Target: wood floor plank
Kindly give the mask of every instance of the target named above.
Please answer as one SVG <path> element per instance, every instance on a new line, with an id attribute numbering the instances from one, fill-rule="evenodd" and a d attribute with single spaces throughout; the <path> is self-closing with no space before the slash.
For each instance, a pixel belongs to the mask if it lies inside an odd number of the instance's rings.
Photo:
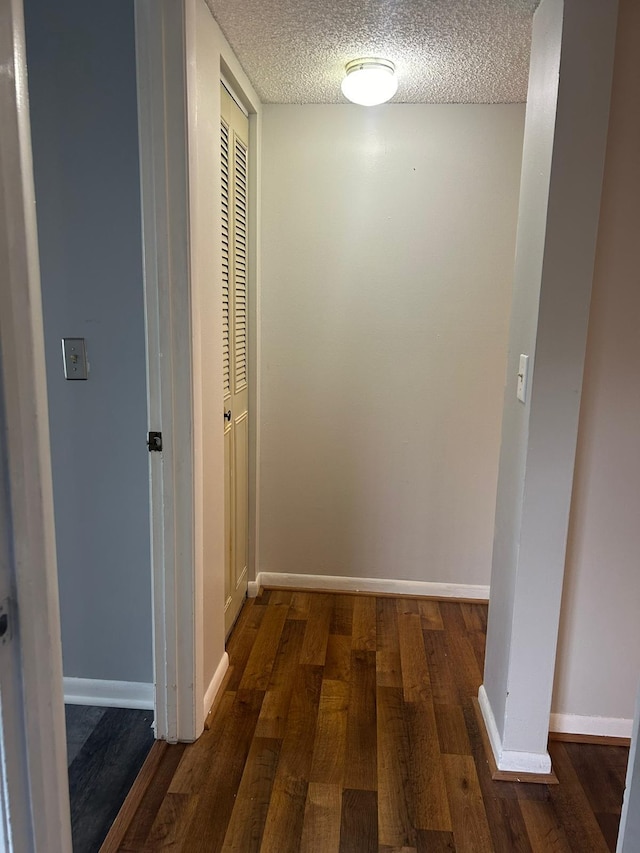
<path id="1" fill-rule="evenodd" d="M 179 851 L 185 850 L 183 842 L 184 831 L 189 825 L 194 816 L 198 801 L 198 795 L 176 794 L 168 793 L 164 799 L 144 845 L 146 849 L 154 851 L 166 850 Z"/>
<path id="2" fill-rule="evenodd" d="M 439 602 L 440 611 L 445 629 L 450 634 L 465 634 L 467 629 L 462 612 L 460 603 L 452 600 Z"/>
<path id="3" fill-rule="evenodd" d="M 257 599 L 253 599 L 245 602 L 227 643 L 227 650 L 230 659 L 229 676 L 226 690 L 235 691 L 238 687 L 248 659 L 253 647 L 263 618 L 267 610 L 266 606 L 256 605 Z"/>
<path id="4" fill-rule="evenodd" d="M 393 598 L 394 602 L 395 601 L 398 614 L 419 614 L 419 603 L 417 599 L 404 596 Z"/>
<path id="5" fill-rule="evenodd" d="M 344 780 L 347 733 L 347 727 L 350 687 L 346 681 L 333 681 L 324 679 L 322 683 L 309 781 L 315 783 L 321 783 L 340 787 Z"/>
<path id="6" fill-rule="evenodd" d="M 387 845 L 378 845 L 378 853 L 417 853 L 416 848 L 414 847 L 404 847 L 400 848 L 396 847 L 390 847 Z"/>
<path id="7" fill-rule="evenodd" d="M 462 602 L 459 605 L 460 609 L 466 629 L 470 632 L 484 632 L 486 629 L 486 620 L 483 619 L 483 611 L 487 605 L 479 605 Z"/>
<path id="8" fill-rule="evenodd" d="M 246 643 L 246 633 L 257 629 L 266 611 L 265 607 L 258 607 L 256 603 L 257 599 L 246 599 L 243 604 L 227 640 L 227 650 L 231 656 L 240 655 L 239 645 Z"/>
<path id="9" fill-rule="evenodd" d="M 282 744 L 267 815 L 261 850 L 265 853 L 295 853 L 299 848 L 302 832 L 309 777 L 312 761 L 323 669 L 317 666 L 299 665 L 296 672 L 294 689 L 287 722 L 286 734 Z"/>
<path id="10" fill-rule="evenodd" d="M 271 675 L 261 708 L 255 732 L 255 737 L 270 738 L 284 738 L 288 714 L 294 686 L 294 675 L 299 662 L 305 634 L 305 621 L 287 619 L 283 628 Z"/>
<path id="11" fill-rule="evenodd" d="M 340 833 L 342 806 L 342 790 L 340 785 L 309 782 L 304 815 L 302 836 L 300 846 L 300 853 L 317 853 L 321 850 L 325 853 L 338 853 L 340 845 Z"/>
<path id="12" fill-rule="evenodd" d="M 268 605 L 269 603 L 272 592 L 270 588 L 261 587 L 258 592 L 257 596 L 253 600 L 254 606 L 259 606 Z"/>
<path id="13" fill-rule="evenodd" d="M 488 620 L 488 612 L 489 606 L 487 601 L 483 603 L 479 603 L 475 606 L 477 607 L 481 622 L 481 627 L 479 630 L 485 635 L 486 635 Z"/>
<path id="14" fill-rule="evenodd" d="M 334 596 L 334 606 L 330 628 L 330 634 L 335 635 L 343 635 L 351 637 L 353 629 L 353 620 L 354 596 L 338 594 Z"/>
<path id="15" fill-rule="evenodd" d="M 410 784 L 410 743 L 404 711 L 403 689 L 399 688 L 377 686 L 378 786 L 378 816 L 379 842 L 392 848 L 415 847 L 415 830 L 411 819 L 407 796 Z"/>
<path id="16" fill-rule="evenodd" d="M 532 853 L 532 849 L 527 828 L 521 810 L 521 804 L 517 798 L 483 797 L 483 800 L 495 851 L 499 853 Z"/>
<path id="17" fill-rule="evenodd" d="M 305 807 L 308 790 L 308 782 L 304 780 L 287 778 L 282 777 L 274 784 L 261 846 L 260 853 L 297 853 L 300 846 L 303 828 Z"/>
<path id="18" fill-rule="evenodd" d="M 397 687 L 402 688 L 402 671 L 398 635 L 398 620 L 395 600 L 391 598 L 378 598 L 376 604 L 376 662 L 377 682 L 378 686 L 387 687 Z"/>
<path id="19" fill-rule="evenodd" d="M 619 814 L 622 808 L 615 790 L 625 784 L 627 750 L 623 747 L 589 744 L 564 743 L 564 749 L 571 762 L 590 803 L 591 807 L 596 814 Z M 594 765 L 600 769 L 597 775 L 592 772 Z"/>
<path id="20" fill-rule="evenodd" d="M 485 658 L 486 635 L 483 633 L 475 631 L 477 632 L 468 632 L 467 636 L 476 658 L 478 666 L 480 672 L 484 672 Z"/>
<path id="21" fill-rule="evenodd" d="M 222 846 L 222 851 L 238 851 L 244 853 L 260 850 L 262 838 L 280 751 L 281 742 L 275 739 L 255 737 L 251 746 Z"/>
<path id="22" fill-rule="evenodd" d="M 458 689 L 458 703 L 462 705 L 469 697 L 476 696 L 482 681 L 482 674 L 476 657 L 466 633 L 452 631 L 447 634 L 447 644 L 450 654 L 449 665 Z"/>
<path id="23" fill-rule="evenodd" d="M 326 656 L 324 670 L 324 676 L 327 680 L 338 681 L 349 681 L 351 669 L 351 637 L 346 635 L 330 635 L 328 639 Z"/>
<path id="24" fill-rule="evenodd" d="M 452 832 L 441 832 L 426 830 L 417 830 L 417 853 L 455 853 L 456 849 Z M 481 851 L 476 852 L 481 853 Z"/>
<path id="25" fill-rule="evenodd" d="M 352 640 L 352 650 L 375 652 L 376 648 L 376 599 L 372 596 L 355 596 L 353 603 Z"/>
<path id="26" fill-rule="evenodd" d="M 441 752 L 449 754 L 471 755 L 471 749 L 463 711 L 459 705 L 434 705 L 435 716 Z"/>
<path id="27" fill-rule="evenodd" d="M 198 789 L 198 803 L 192 821 L 186 832 L 184 847 L 190 853 L 210 853 L 221 848 L 234 805 L 236 795 L 245 767 L 264 695 L 261 691 L 239 689 L 226 719 L 215 756 L 210 761 L 208 774 Z M 190 750 L 186 760 L 195 752 Z"/>
<path id="28" fill-rule="evenodd" d="M 429 830 L 448 831 L 452 828 L 432 697 L 430 676 L 424 644 L 420 614 L 409 609 L 406 601 L 397 601 L 398 635 L 401 659 L 403 692 L 410 744 L 410 811 L 415 828 Z"/>
<path id="29" fill-rule="evenodd" d="M 433 707 L 430 703 L 405 703 L 405 714 L 409 736 L 410 764 L 410 784 L 408 794 L 410 812 L 414 827 L 418 829 L 442 831 L 452 831 L 452 822 L 443 765 L 443 757 L 440 752 L 438 736 Z"/>
<path id="30" fill-rule="evenodd" d="M 420 614 L 405 611 L 405 602 L 398 602 L 398 635 L 400 650 L 404 697 L 407 702 L 432 702 L 432 696 L 430 676 L 423 639 Z"/>
<path id="31" fill-rule="evenodd" d="M 345 764 L 345 787 L 365 791 L 375 791 L 377 787 L 376 670 L 376 652 L 355 650 L 351 654 L 351 669 L 348 713 L 347 718 L 347 740 Z"/>
<path id="32" fill-rule="evenodd" d="M 345 789 L 342 795 L 342 803 L 339 852 L 344 853 L 378 853 L 378 843 L 377 800 L 376 791 Z"/>
<path id="33" fill-rule="evenodd" d="M 425 599 L 418 602 L 418 611 L 421 617 L 421 622 L 423 630 L 432 630 L 443 631 L 444 627 L 438 601 Z"/>
<path id="34" fill-rule="evenodd" d="M 423 631 L 423 640 L 430 676 L 433 704 L 453 706 L 459 704 L 459 693 L 451 665 L 451 656 L 448 646 L 447 637 L 444 632 L 432 631 Z"/>
<path id="35" fill-rule="evenodd" d="M 477 853 L 481 851 L 489 853 L 494 850 L 474 761 L 470 756 L 446 755 L 443 758 L 446 782 L 453 821 L 453 833 L 457 853 Z"/>
<path id="36" fill-rule="evenodd" d="M 266 606 L 266 611 L 259 628 L 239 685 L 239 689 L 265 691 L 268 686 L 278 647 L 288 610 L 288 604 Z"/>
<path id="37" fill-rule="evenodd" d="M 169 745 L 165 743 L 157 742 L 156 746 L 160 747 L 158 764 L 152 769 L 153 777 L 149 779 L 136 804 L 137 794 L 136 789 L 140 776 L 136 780 L 114 824 L 100 849 L 100 853 L 113 853 L 117 850 L 140 850 L 145 842 L 171 783 L 174 774 L 186 747 L 183 743 Z M 121 836 L 116 825 L 121 821 L 125 822 L 129 806 L 135 804 L 135 813 L 129 816 Z"/>
<path id="38" fill-rule="evenodd" d="M 447 641 L 451 652 L 455 679 L 458 684 L 461 704 L 470 696 L 477 696 L 479 688 L 482 683 L 482 673 L 468 636 L 454 635 Z"/>
<path id="39" fill-rule="evenodd" d="M 298 590 L 293 592 L 287 616 L 288 619 L 296 620 L 299 619 L 305 621 L 308 617 L 312 596 L 312 594 L 307 592 Z"/>
<path id="40" fill-rule="evenodd" d="M 228 719 L 235 702 L 236 692 L 228 691 L 223 696 L 211 719 L 209 730 L 204 732 L 198 741 L 198 750 L 186 749 L 185 754 L 180 761 L 170 781 L 169 791 L 172 793 L 197 794 L 206 782 L 210 772 L 210 767 L 222 749 L 224 740 L 228 735 L 229 726 Z"/>
<path id="41" fill-rule="evenodd" d="M 596 815 L 599 826 L 611 853 L 615 853 L 617 847 L 617 843 L 619 831 L 620 815 L 608 813 L 604 814 L 601 813 Z"/>
<path id="42" fill-rule="evenodd" d="M 329 628 L 333 612 L 333 601 L 330 594 L 320 594 L 313 597 L 310 607 L 303 644 L 300 656 L 300 663 L 303 664 L 324 666 L 329 632 Z"/>
<path id="43" fill-rule="evenodd" d="M 291 603 L 293 595 L 293 590 L 279 589 L 272 589 L 269 603 L 272 605 L 284 605 L 289 607 Z"/>
<path id="44" fill-rule="evenodd" d="M 585 793 L 566 751 L 565 744 L 558 742 L 549 742 L 549 751 L 554 769 L 561 784 L 549 787 L 550 796 L 559 819 L 572 849 L 593 851 L 593 853 L 603 852 L 609 850 Z"/>
<path id="45" fill-rule="evenodd" d="M 400 652 L 377 652 L 377 682 L 380 686 L 394 688 L 402 688 L 402 670 Z"/>
<path id="46" fill-rule="evenodd" d="M 527 830 L 529 840 L 533 853 L 571 853 L 571 848 L 563 828 L 559 824 L 557 816 L 551 804 L 547 802 L 521 801 L 520 806 Z"/>
<path id="47" fill-rule="evenodd" d="M 284 778 L 308 781 L 311 769 L 322 683 L 322 668 L 317 666 L 299 665 L 296 669 L 291 703 L 287 720 L 286 730 L 281 749 L 278 765 L 276 782 Z"/>

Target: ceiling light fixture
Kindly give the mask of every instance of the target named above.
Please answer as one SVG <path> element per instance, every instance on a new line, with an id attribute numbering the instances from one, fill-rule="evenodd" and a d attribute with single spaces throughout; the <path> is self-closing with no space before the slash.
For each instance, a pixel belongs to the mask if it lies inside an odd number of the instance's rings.
<path id="1" fill-rule="evenodd" d="M 392 98 L 397 91 L 398 83 L 395 73 L 395 66 L 391 61 L 378 58 L 365 58 L 350 61 L 345 67 L 346 75 L 341 84 L 342 92 L 347 99 L 359 105 L 370 106 L 381 104 Z"/>

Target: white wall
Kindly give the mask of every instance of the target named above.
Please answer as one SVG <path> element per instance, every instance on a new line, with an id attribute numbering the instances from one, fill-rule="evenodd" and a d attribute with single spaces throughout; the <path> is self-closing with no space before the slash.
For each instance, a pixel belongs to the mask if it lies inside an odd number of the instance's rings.
<path id="1" fill-rule="evenodd" d="M 69 0 L 53 4 L 42 0 L 25 2 L 28 66 L 44 319 L 64 665 L 65 676 L 141 682 L 153 682 L 148 476 L 145 351 L 133 1 L 124 0 L 104 6 Z M 87 382 L 64 381 L 60 340 L 64 336 L 86 337 L 91 370 Z"/>
<path id="2" fill-rule="evenodd" d="M 640 6 L 632 0 L 625 0 L 620 8 L 612 102 L 583 391 L 553 709 L 558 714 L 614 719 L 597 723 L 611 734 L 629 735 L 640 668 L 640 620 L 637 613 L 640 600 L 640 383 L 637 376 L 640 363 L 640 168 L 640 115 L 635 107 L 640 97 Z M 566 720 L 552 718 L 552 728 L 589 725 L 588 719 Z M 613 723 L 616 718 L 627 719 L 626 725 Z"/>
<path id="3" fill-rule="evenodd" d="M 260 509 L 258 570 L 476 584 L 489 582 L 501 416 L 523 131 L 524 106 L 389 105 L 370 110 L 348 105 L 268 106 L 264 107 L 262 346 Z"/>

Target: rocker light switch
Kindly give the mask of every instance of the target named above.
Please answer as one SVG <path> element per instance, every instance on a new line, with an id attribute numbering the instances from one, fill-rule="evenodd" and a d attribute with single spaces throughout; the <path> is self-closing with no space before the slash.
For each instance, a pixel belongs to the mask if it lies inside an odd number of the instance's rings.
<path id="1" fill-rule="evenodd" d="M 522 403 L 526 403 L 526 399 L 528 380 L 528 368 L 529 356 L 521 353 L 519 361 L 519 370 L 517 378 L 517 397 Z"/>
<path id="2" fill-rule="evenodd" d="M 62 338 L 62 345 L 64 372 L 66 380 L 86 380 L 88 374 L 85 341 L 83 338 Z"/>

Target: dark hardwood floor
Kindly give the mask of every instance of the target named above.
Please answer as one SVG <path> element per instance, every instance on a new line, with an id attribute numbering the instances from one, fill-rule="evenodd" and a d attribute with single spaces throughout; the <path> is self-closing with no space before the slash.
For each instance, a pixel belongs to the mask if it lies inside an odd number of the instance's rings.
<path id="1" fill-rule="evenodd" d="M 624 747 L 550 743 L 550 750 L 559 784 L 551 786 L 492 781 L 473 705 L 482 677 L 487 605 L 413 599 L 268 590 L 246 604 L 228 645 L 231 667 L 221 697 L 200 740 L 190 746 L 157 744 L 102 851 L 240 851 L 337 853 L 439 853 L 446 850 L 461 853 L 552 853 L 559 850 L 586 853 L 614 850 L 621 805 L 628 750 Z"/>
<path id="2" fill-rule="evenodd" d="M 74 853 L 96 853 L 108 832 L 146 758 L 154 743 L 152 726 L 153 711 L 69 705 L 65 709 L 67 734 L 67 748 L 73 848 Z"/>

